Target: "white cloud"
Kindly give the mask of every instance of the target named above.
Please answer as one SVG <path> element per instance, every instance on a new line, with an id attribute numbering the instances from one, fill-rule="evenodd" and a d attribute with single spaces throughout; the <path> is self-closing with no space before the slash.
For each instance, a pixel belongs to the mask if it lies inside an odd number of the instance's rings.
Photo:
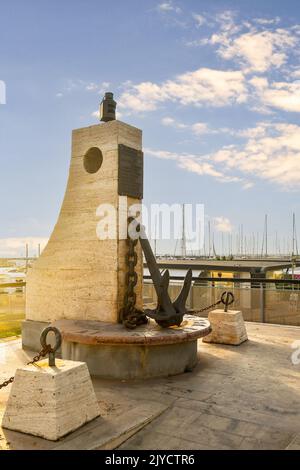
<path id="1" fill-rule="evenodd" d="M 18 237 L 14 238 L 4 238 L 0 239 L 0 256 L 5 257 L 24 257 L 26 249 L 26 244 L 28 244 L 29 252 L 29 256 L 36 256 L 38 251 L 38 245 L 40 244 L 42 249 L 45 247 L 48 241 L 48 238 L 42 237 Z"/>
<path id="2" fill-rule="evenodd" d="M 219 170 L 215 164 L 210 158 L 209 156 L 203 156 L 192 154 L 185 154 L 187 153 L 180 154 L 173 152 L 166 151 L 162 150 L 155 150 L 149 148 L 145 149 L 145 153 L 151 156 L 162 159 L 167 160 L 171 160 L 175 161 L 178 167 L 186 171 L 194 173 L 200 176 L 207 176 L 215 178 L 218 181 L 223 183 L 238 182 L 242 181 L 242 179 L 236 176 L 231 176 L 227 175 Z"/>
<path id="3" fill-rule="evenodd" d="M 187 125 L 177 121 L 173 118 L 169 117 L 166 117 L 162 118 L 161 122 L 164 126 L 171 127 L 179 129 L 185 129 L 188 127 Z"/>
<path id="4" fill-rule="evenodd" d="M 269 124 L 265 122 L 259 122 L 256 127 L 239 130 L 235 131 L 231 130 L 232 135 L 236 135 L 237 136 L 246 138 L 251 139 L 259 138 L 265 136 L 268 128 Z"/>
<path id="5" fill-rule="evenodd" d="M 240 25 L 236 25 L 235 23 L 235 19 L 237 15 L 238 14 L 234 11 L 230 10 L 226 10 L 222 12 L 221 12 L 216 15 L 216 21 L 220 26 L 220 30 L 223 32 L 227 32 L 231 35 L 232 35 L 240 31 L 241 27 Z"/>
<path id="6" fill-rule="evenodd" d="M 280 21 L 280 17 L 276 16 L 278 17 L 268 19 L 266 18 L 256 18 L 252 21 L 261 25 L 269 25 L 278 24 Z"/>
<path id="7" fill-rule="evenodd" d="M 300 126 L 292 124 L 280 123 L 266 123 L 246 132 L 249 138 L 245 144 L 240 146 L 234 145 L 224 147 L 210 156 L 221 171 L 230 171 L 234 174 L 241 173 L 247 176 L 254 176 L 266 181 L 278 184 L 284 190 L 300 189 Z"/>
<path id="8" fill-rule="evenodd" d="M 157 6 L 158 11 L 163 12 L 170 12 L 181 13 L 181 9 L 177 6 L 171 1 L 167 1 L 159 4 Z"/>
<path id="9" fill-rule="evenodd" d="M 201 68 L 192 72 L 187 72 L 178 76 L 172 80 L 168 80 L 160 84 L 149 82 L 143 82 L 137 85 L 127 84 L 128 88 L 121 96 L 119 102 L 119 106 L 124 109 L 137 112 L 150 111 L 156 110 L 160 103 L 168 101 L 177 102 L 182 105 L 189 105 L 200 106 L 205 104 L 209 104 L 213 106 L 223 106 L 235 103 L 244 103 L 247 99 L 247 92 L 244 75 L 241 71 L 225 71 L 206 68 Z"/>
<path id="10" fill-rule="evenodd" d="M 199 27 L 203 26 L 206 22 L 206 20 L 204 16 L 203 15 L 194 13 L 193 16 L 194 19 L 196 23 L 196 26 Z"/>
<path id="11" fill-rule="evenodd" d="M 215 229 L 219 232 L 231 233 L 233 230 L 233 226 L 229 219 L 223 216 L 218 216 L 220 217 L 215 217 L 213 218 L 213 222 Z"/>
<path id="12" fill-rule="evenodd" d="M 217 169 L 216 166 L 209 162 L 204 160 L 200 157 L 196 158 L 197 159 L 183 156 L 182 155 L 178 161 L 178 167 L 185 170 L 196 174 L 200 176 L 207 176 L 214 177 L 218 181 L 223 183 L 236 182 L 240 181 L 240 179 L 234 176 L 232 177 L 226 175 Z"/>
<path id="13" fill-rule="evenodd" d="M 215 132 L 211 130 L 206 123 L 202 122 L 199 122 L 192 125 L 192 129 L 193 133 L 197 135 L 201 135 L 210 133 Z"/>
<path id="14" fill-rule="evenodd" d="M 263 77 L 259 77 L 255 76 L 249 80 L 249 83 L 255 87 L 256 89 L 260 91 L 263 90 L 268 87 L 268 82 L 267 78 Z"/>
<path id="15" fill-rule="evenodd" d="M 222 183 L 238 182 L 245 191 L 254 186 L 253 177 L 278 185 L 282 189 L 287 191 L 294 190 L 300 190 L 300 126 L 293 124 L 260 122 L 255 127 L 242 130 L 231 130 L 231 134 L 247 139 L 244 143 L 239 145 L 228 145 L 211 154 L 202 155 L 172 152 L 160 150 L 146 149 L 147 154 L 155 157 L 174 161 L 179 168 L 203 176 L 211 177 Z"/>
<path id="16" fill-rule="evenodd" d="M 278 68 L 286 62 L 288 56 L 287 53 L 288 49 L 294 47 L 297 42 L 296 38 L 288 31 L 284 29 L 278 29 L 271 31 L 266 30 L 258 32 L 254 30 L 240 35 L 234 38 L 222 35 L 213 35 L 211 39 L 211 44 L 220 44 L 218 51 L 219 55 L 226 60 L 231 59 L 238 59 L 243 66 L 247 67 L 247 71 L 265 72 L 272 67 Z"/>
<path id="17" fill-rule="evenodd" d="M 90 83 L 88 83 L 85 87 L 86 91 L 94 91 L 98 90 L 98 85 L 92 82 Z"/>
<path id="18" fill-rule="evenodd" d="M 98 121 L 100 118 L 100 112 L 101 111 L 97 110 L 93 112 L 92 111 L 91 116 L 97 119 Z"/>
<path id="19" fill-rule="evenodd" d="M 171 117 L 165 117 L 160 121 L 164 126 L 171 127 L 177 129 L 184 129 L 190 131 L 195 135 L 216 134 L 225 134 L 230 135 L 235 137 L 248 138 L 252 138 L 259 137 L 265 135 L 267 128 L 269 124 L 265 122 L 260 122 L 255 128 L 237 129 L 225 127 L 215 128 L 210 127 L 207 123 L 203 122 L 199 122 L 192 124 L 186 124 L 176 120 Z M 95 113 L 92 114 L 96 115 Z"/>
<path id="20" fill-rule="evenodd" d="M 243 184 L 242 188 L 246 190 L 249 189 L 251 189 L 254 185 L 254 183 L 252 182 L 245 182 L 247 183 Z"/>
<path id="21" fill-rule="evenodd" d="M 258 79 L 255 77 L 249 82 L 253 85 L 256 90 L 259 99 L 264 105 L 272 107 L 286 111 L 296 112 L 300 112 L 300 81 L 298 80 L 291 82 L 272 82 L 270 85 L 266 79 Z"/>
<path id="22" fill-rule="evenodd" d="M 186 41 L 186 45 L 193 46 L 201 46 L 209 44 L 217 47 L 217 54 L 222 58 L 226 60 L 235 60 L 242 66 L 245 73 L 254 72 L 264 73 L 272 68 L 278 68 L 284 65 L 287 61 L 289 52 L 293 50 L 298 43 L 297 30 L 293 27 L 286 29 L 275 26 L 280 22 L 280 17 L 268 18 L 255 18 L 250 21 L 242 21 L 236 22 L 237 13 L 229 10 L 218 13 L 214 20 L 215 29 L 214 33 L 209 37 L 198 38 L 191 41 Z"/>
<path id="23" fill-rule="evenodd" d="M 102 95 L 103 94 L 109 90 L 110 84 L 109 82 L 105 82 L 99 83 L 90 82 L 85 85 L 85 90 L 88 91 L 92 91 Z"/>
<path id="24" fill-rule="evenodd" d="M 293 78 L 298 79 L 300 79 L 300 70 L 298 67 L 297 69 L 292 72 L 291 72 L 290 76 Z"/>
<path id="25" fill-rule="evenodd" d="M 237 129 L 225 127 L 215 128 L 210 127 L 207 123 L 203 122 L 199 122 L 189 125 L 176 120 L 171 117 L 165 117 L 160 121 L 163 125 L 177 129 L 184 129 L 190 131 L 195 135 L 220 134 L 225 134 L 236 137 L 245 138 L 253 138 L 260 137 L 266 134 L 266 130 L 269 125 L 267 122 L 263 122 L 258 123 L 256 127 L 252 128 L 241 129 Z M 95 113 L 92 114 L 96 115 Z"/>
<path id="26" fill-rule="evenodd" d="M 275 114 L 274 113 L 274 111 L 273 111 L 269 108 L 267 106 L 258 104 L 259 105 L 254 105 L 249 108 L 250 110 L 260 114 L 269 115 Z"/>
<path id="27" fill-rule="evenodd" d="M 276 82 L 278 83 L 273 83 L 271 88 L 264 91 L 262 95 L 262 100 L 268 105 L 287 111 L 300 112 L 300 82 L 289 83 L 281 82 Z"/>
<path id="28" fill-rule="evenodd" d="M 187 46 L 193 47 L 204 46 L 210 43 L 210 40 L 207 38 L 201 38 L 199 39 L 198 39 L 190 41 L 185 40 L 184 43 Z"/>
<path id="29" fill-rule="evenodd" d="M 108 82 L 102 82 L 96 83 L 83 80 L 79 79 L 77 80 L 68 80 L 63 90 L 56 93 L 56 97 L 63 97 L 66 93 L 69 94 L 75 92 L 81 91 L 96 92 L 102 96 L 105 92 L 109 91 L 110 83 Z"/>
<path id="30" fill-rule="evenodd" d="M 214 133 L 217 132 L 209 128 L 208 124 L 203 122 L 198 122 L 191 125 L 188 125 L 181 122 L 177 121 L 173 118 L 169 117 L 163 117 L 161 121 L 163 125 L 168 127 L 172 127 L 176 129 L 182 129 L 189 130 L 196 135 L 200 135 Z"/>

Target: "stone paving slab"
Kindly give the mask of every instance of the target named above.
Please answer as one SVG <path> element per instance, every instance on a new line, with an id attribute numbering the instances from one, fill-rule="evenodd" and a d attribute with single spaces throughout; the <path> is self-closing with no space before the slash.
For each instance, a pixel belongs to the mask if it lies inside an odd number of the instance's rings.
<path id="1" fill-rule="evenodd" d="M 300 338 L 300 328 L 246 323 L 249 340 L 238 347 L 198 342 L 199 362 L 193 372 L 171 377 L 141 381 L 121 381 L 98 379 L 92 380 L 101 411 L 101 417 L 55 444 L 36 438 L 18 433 L 10 434 L 0 432 L 0 448 L 4 449 L 95 448 L 143 449 L 291 449 L 300 449 L 300 366 L 291 363 L 292 343 Z M 0 343 L 0 379 L 12 374 L 17 366 L 26 362 L 31 356 L 20 349 L 19 341 Z M 0 409 L 5 406 L 8 390 L 0 390 Z"/>
<path id="2" fill-rule="evenodd" d="M 104 414 L 72 433 L 56 442 L 52 442 L 38 437 L 24 434 L 6 429 L 1 429 L 0 436 L 0 450 L 76 450 L 80 449 L 87 450 L 109 450 L 114 449 L 120 445 L 158 416 L 168 407 L 159 403 L 148 401 L 150 402 L 137 402 L 135 407 L 129 407 L 129 410 L 125 411 L 121 414 L 115 413 Z M 0 419 L 2 418 L 0 413 Z"/>

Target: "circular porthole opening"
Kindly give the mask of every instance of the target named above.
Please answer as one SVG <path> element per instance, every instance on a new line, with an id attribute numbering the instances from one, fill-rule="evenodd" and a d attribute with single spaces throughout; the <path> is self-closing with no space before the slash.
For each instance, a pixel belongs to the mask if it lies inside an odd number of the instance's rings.
<path id="1" fill-rule="evenodd" d="M 103 160 L 103 156 L 101 151 L 98 147 L 93 147 L 88 150 L 84 156 L 84 167 L 87 172 L 92 174 L 97 172 L 100 168 L 102 164 Z"/>

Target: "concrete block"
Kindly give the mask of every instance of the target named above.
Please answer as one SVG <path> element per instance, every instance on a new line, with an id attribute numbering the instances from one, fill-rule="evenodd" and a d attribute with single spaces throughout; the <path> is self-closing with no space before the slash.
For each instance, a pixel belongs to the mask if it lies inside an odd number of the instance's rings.
<path id="1" fill-rule="evenodd" d="M 212 331 L 211 333 L 203 338 L 203 341 L 209 343 L 218 343 L 232 345 L 238 345 L 247 340 L 248 339 L 245 325 L 241 311 L 231 311 L 225 312 L 221 309 L 217 309 L 209 312 L 208 319 L 211 325 Z"/>
<path id="2" fill-rule="evenodd" d="M 2 427 L 12 430 L 41 437 L 50 440 L 55 441 L 97 417 L 100 413 L 94 390 L 87 367 L 85 363 L 56 359 L 56 367 L 48 367 L 48 358 L 32 365 L 17 369 L 3 418 Z"/>

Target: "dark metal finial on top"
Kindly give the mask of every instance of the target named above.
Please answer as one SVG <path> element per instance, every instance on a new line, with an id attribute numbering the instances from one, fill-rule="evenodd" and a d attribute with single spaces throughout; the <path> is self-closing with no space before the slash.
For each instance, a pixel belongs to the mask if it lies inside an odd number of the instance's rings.
<path id="1" fill-rule="evenodd" d="M 106 122 L 111 121 L 116 119 L 116 108 L 117 104 L 115 100 L 114 102 L 113 95 L 114 94 L 110 92 L 106 92 L 104 97 L 100 105 L 100 120 Z"/>

